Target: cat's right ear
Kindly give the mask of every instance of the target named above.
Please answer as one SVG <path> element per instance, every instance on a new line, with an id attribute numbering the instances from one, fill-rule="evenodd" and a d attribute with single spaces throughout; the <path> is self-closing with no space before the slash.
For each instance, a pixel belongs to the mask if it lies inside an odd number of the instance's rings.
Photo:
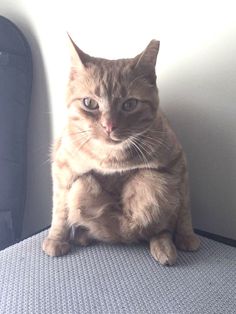
<path id="1" fill-rule="evenodd" d="M 72 39 L 68 32 L 67 34 L 69 41 L 70 50 L 71 60 L 71 65 L 79 70 L 84 70 L 91 57 L 82 51 L 75 43 Z"/>
<path id="2" fill-rule="evenodd" d="M 150 66 L 154 68 L 155 68 L 157 56 L 159 51 L 160 43 L 161 42 L 153 39 L 151 41 L 143 52 L 134 58 L 134 63 L 136 68 L 140 65 Z"/>

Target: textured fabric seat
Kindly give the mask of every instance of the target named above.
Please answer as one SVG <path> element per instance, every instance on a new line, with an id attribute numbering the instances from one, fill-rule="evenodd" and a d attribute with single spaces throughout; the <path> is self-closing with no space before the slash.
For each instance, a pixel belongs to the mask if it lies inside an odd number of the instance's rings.
<path id="1" fill-rule="evenodd" d="M 37 314 L 104 313 L 202 313 L 236 313 L 236 249 L 202 237 L 201 249 L 195 253 L 187 253 L 179 252 L 177 264 L 172 267 L 164 267 L 158 264 L 150 255 L 147 246 L 143 245 L 126 246 L 122 245 L 95 244 L 89 247 L 75 248 L 67 256 L 56 258 L 46 256 L 41 249 L 41 242 L 47 232 L 43 232 L 10 247 L 0 252 L 0 314 Z"/>

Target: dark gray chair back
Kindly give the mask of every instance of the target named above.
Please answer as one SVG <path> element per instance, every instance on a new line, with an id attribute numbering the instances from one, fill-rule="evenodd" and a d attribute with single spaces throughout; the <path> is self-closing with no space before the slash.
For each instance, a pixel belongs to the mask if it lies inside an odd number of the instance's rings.
<path id="1" fill-rule="evenodd" d="M 32 80 L 32 60 L 30 47 L 22 33 L 14 24 L 4 17 L 0 16 L 0 250 L 17 241 L 21 234 L 26 194 L 26 149 L 28 117 L 31 96 Z"/>

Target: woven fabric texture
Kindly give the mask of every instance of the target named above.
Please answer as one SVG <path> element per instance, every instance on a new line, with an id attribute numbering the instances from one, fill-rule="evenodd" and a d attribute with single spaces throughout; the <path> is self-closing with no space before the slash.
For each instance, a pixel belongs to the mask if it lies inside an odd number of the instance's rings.
<path id="1" fill-rule="evenodd" d="M 177 264 L 171 267 L 165 267 L 158 264 L 150 255 L 146 245 L 119 245 L 95 244 L 89 247 L 82 248 L 78 247 L 73 249 L 69 255 L 57 258 L 48 257 L 41 250 L 41 243 L 47 232 L 42 232 L 0 252 L 0 314 L 58 314 L 97 313 L 106 314 L 141 313 L 145 314 L 154 313 L 197 313 L 201 314 L 210 313 L 220 313 L 225 314 L 236 313 L 236 249 L 202 237 L 201 249 L 194 253 L 179 252 Z"/>

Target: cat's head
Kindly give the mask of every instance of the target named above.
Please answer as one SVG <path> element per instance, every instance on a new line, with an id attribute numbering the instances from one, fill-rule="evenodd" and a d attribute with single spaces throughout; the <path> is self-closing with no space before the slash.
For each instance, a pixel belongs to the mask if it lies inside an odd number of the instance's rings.
<path id="1" fill-rule="evenodd" d="M 148 130 L 155 120 L 158 107 L 158 91 L 156 85 L 155 63 L 159 48 L 159 41 L 152 40 L 144 51 L 135 57 L 129 59 L 109 60 L 91 57 L 78 48 L 70 37 L 72 63 L 68 87 L 68 98 L 67 103 L 69 111 L 69 118 L 71 123 L 78 128 L 78 132 L 89 133 L 91 137 L 104 144 L 112 145 L 116 145 L 141 134 Z"/>

